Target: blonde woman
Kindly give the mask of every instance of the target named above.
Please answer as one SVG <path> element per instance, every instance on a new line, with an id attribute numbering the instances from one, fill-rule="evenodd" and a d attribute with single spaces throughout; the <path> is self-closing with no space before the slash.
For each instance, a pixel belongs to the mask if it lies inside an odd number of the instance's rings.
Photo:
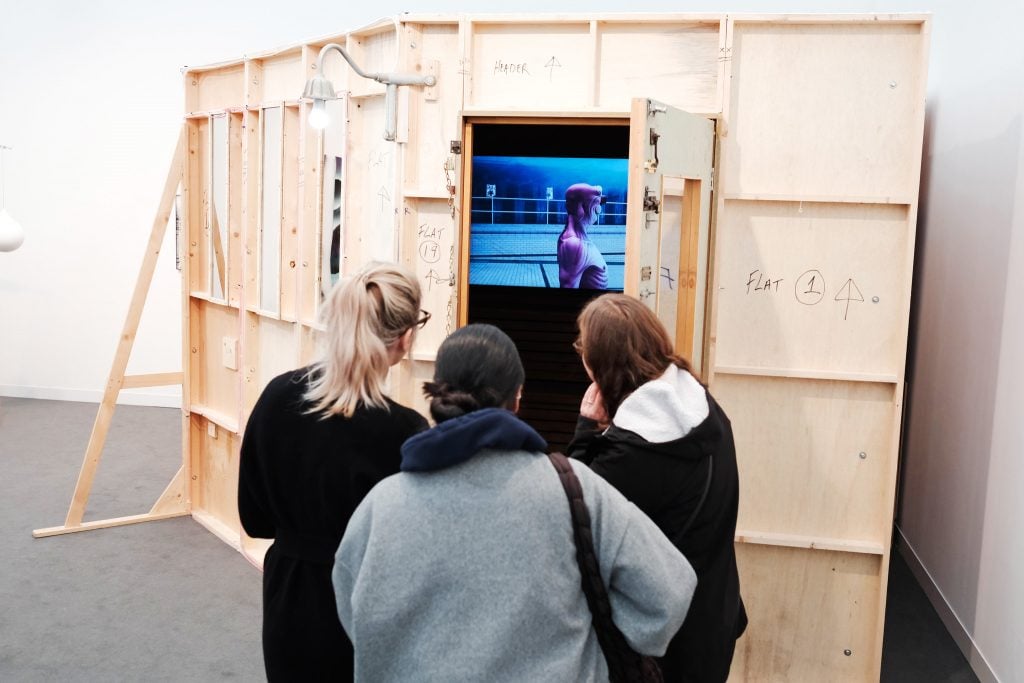
<path id="1" fill-rule="evenodd" d="M 325 303 L 325 348 L 322 357 L 310 366 L 282 374 L 270 382 L 255 405 L 243 436 L 238 494 L 240 521 L 249 536 L 275 539 L 265 558 L 263 584 L 263 649 L 268 680 L 353 680 L 353 650 L 338 619 L 331 581 L 333 558 L 354 509 L 378 481 L 399 471 L 401 443 L 428 426 L 424 417 L 384 396 L 387 371 L 409 351 L 416 331 L 425 325 L 430 315 L 420 310 L 421 291 L 417 281 L 402 269 L 391 264 L 373 263 L 333 288 Z"/>

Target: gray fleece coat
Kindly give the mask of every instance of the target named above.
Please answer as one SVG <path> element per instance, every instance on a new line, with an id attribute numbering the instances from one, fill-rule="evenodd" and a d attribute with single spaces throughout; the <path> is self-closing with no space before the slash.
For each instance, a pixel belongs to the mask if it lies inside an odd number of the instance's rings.
<path id="1" fill-rule="evenodd" d="M 409 470 L 385 479 L 372 490 L 353 515 L 337 553 L 333 577 L 340 620 L 354 644 L 356 681 L 607 681 L 608 672 L 580 583 L 568 503 L 554 467 L 539 450 L 540 436 L 506 410 L 488 409 L 451 420 L 410 440 L 403 449 L 403 469 Z M 696 581 L 691 565 L 645 515 L 587 467 L 573 462 L 591 516 L 594 545 L 616 622 L 633 648 L 644 654 L 661 655 L 685 618 Z"/>

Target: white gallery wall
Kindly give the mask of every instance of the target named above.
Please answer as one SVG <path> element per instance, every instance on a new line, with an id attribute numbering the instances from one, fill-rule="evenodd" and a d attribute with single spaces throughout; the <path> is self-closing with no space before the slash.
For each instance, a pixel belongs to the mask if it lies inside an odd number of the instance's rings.
<path id="1" fill-rule="evenodd" d="M 1016 31 L 1024 22 L 1024 2 L 992 0 L 758 2 L 641 0 L 625 5 L 617 0 L 456 3 L 452 0 L 361 3 L 318 0 L 286 4 L 265 0 L 183 1 L 163 5 L 122 0 L 25 2 L 0 0 L 0 143 L 15 148 L 6 154 L 6 208 L 26 228 L 26 243 L 15 253 L 0 253 L 0 395 L 95 401 L 100 400 L 180 125 L 183 106 L 180 67 L 215 62 L 358 27 L 399 12 L 613 11 L 848 12 L 932 11 L 934 15 L 926 133 L 899 521 L 904 550 L 982 680 L 1024 681 L 1024 310 L 1016 297 L 1024 288 L 1024 45 Z M 171 229 L 158 267 L 128 372 L 135 373 L 180 370 L 180 292 Z M 121 401 L 178 406 L 177 388 L 125 391 Z"/>

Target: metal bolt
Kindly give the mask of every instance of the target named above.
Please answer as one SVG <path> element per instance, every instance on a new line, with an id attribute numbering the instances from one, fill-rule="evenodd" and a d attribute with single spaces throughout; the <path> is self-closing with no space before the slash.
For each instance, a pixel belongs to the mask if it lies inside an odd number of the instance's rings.
<path id="1" fill-rule="evenodd" d="M 852 655 L 852 651 L 849 649 L 845 649 L 844 651 L 844 655 L 846 656 L 850 656 Z"/>
<path id="2" fill-rule="evenodd" d="M 867 456 L 866 452 L 863 452 L 863 451 L 858 454 L 860 459 L 864 460 L 865 458 L 866 460 Z"/>
<path id="3" fill-rule="evenodd" d="M 895 89 L 897 86 L 897 82 L 893 80 L 894 81 L 890 81 L 889 84 L 890 89 Z"/>
<path id="4" fill-rule="evenodd" d="M 872 298 L 872 302 L 875 303 L 879 303 L 880 299 L 878 296 L 873 296 Z"/>

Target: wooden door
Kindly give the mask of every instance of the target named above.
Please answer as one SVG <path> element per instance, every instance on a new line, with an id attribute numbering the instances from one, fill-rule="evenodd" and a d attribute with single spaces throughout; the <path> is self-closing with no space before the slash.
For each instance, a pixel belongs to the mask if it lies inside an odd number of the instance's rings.
<path id="1" fill-rule="evenodd" d="M 714 124 L 711 120 L 673 108 L 653 100 L 641 98 L 632 100 L 630 123 L 630 142 L 625 275 L 625 292 L 638 298 L 655 311 L 674 337 L 677 351 L 689 359 L 697 370 L 702 367 L 705 311 L 708 275 L 708 250 L 714 141 Z"/>

